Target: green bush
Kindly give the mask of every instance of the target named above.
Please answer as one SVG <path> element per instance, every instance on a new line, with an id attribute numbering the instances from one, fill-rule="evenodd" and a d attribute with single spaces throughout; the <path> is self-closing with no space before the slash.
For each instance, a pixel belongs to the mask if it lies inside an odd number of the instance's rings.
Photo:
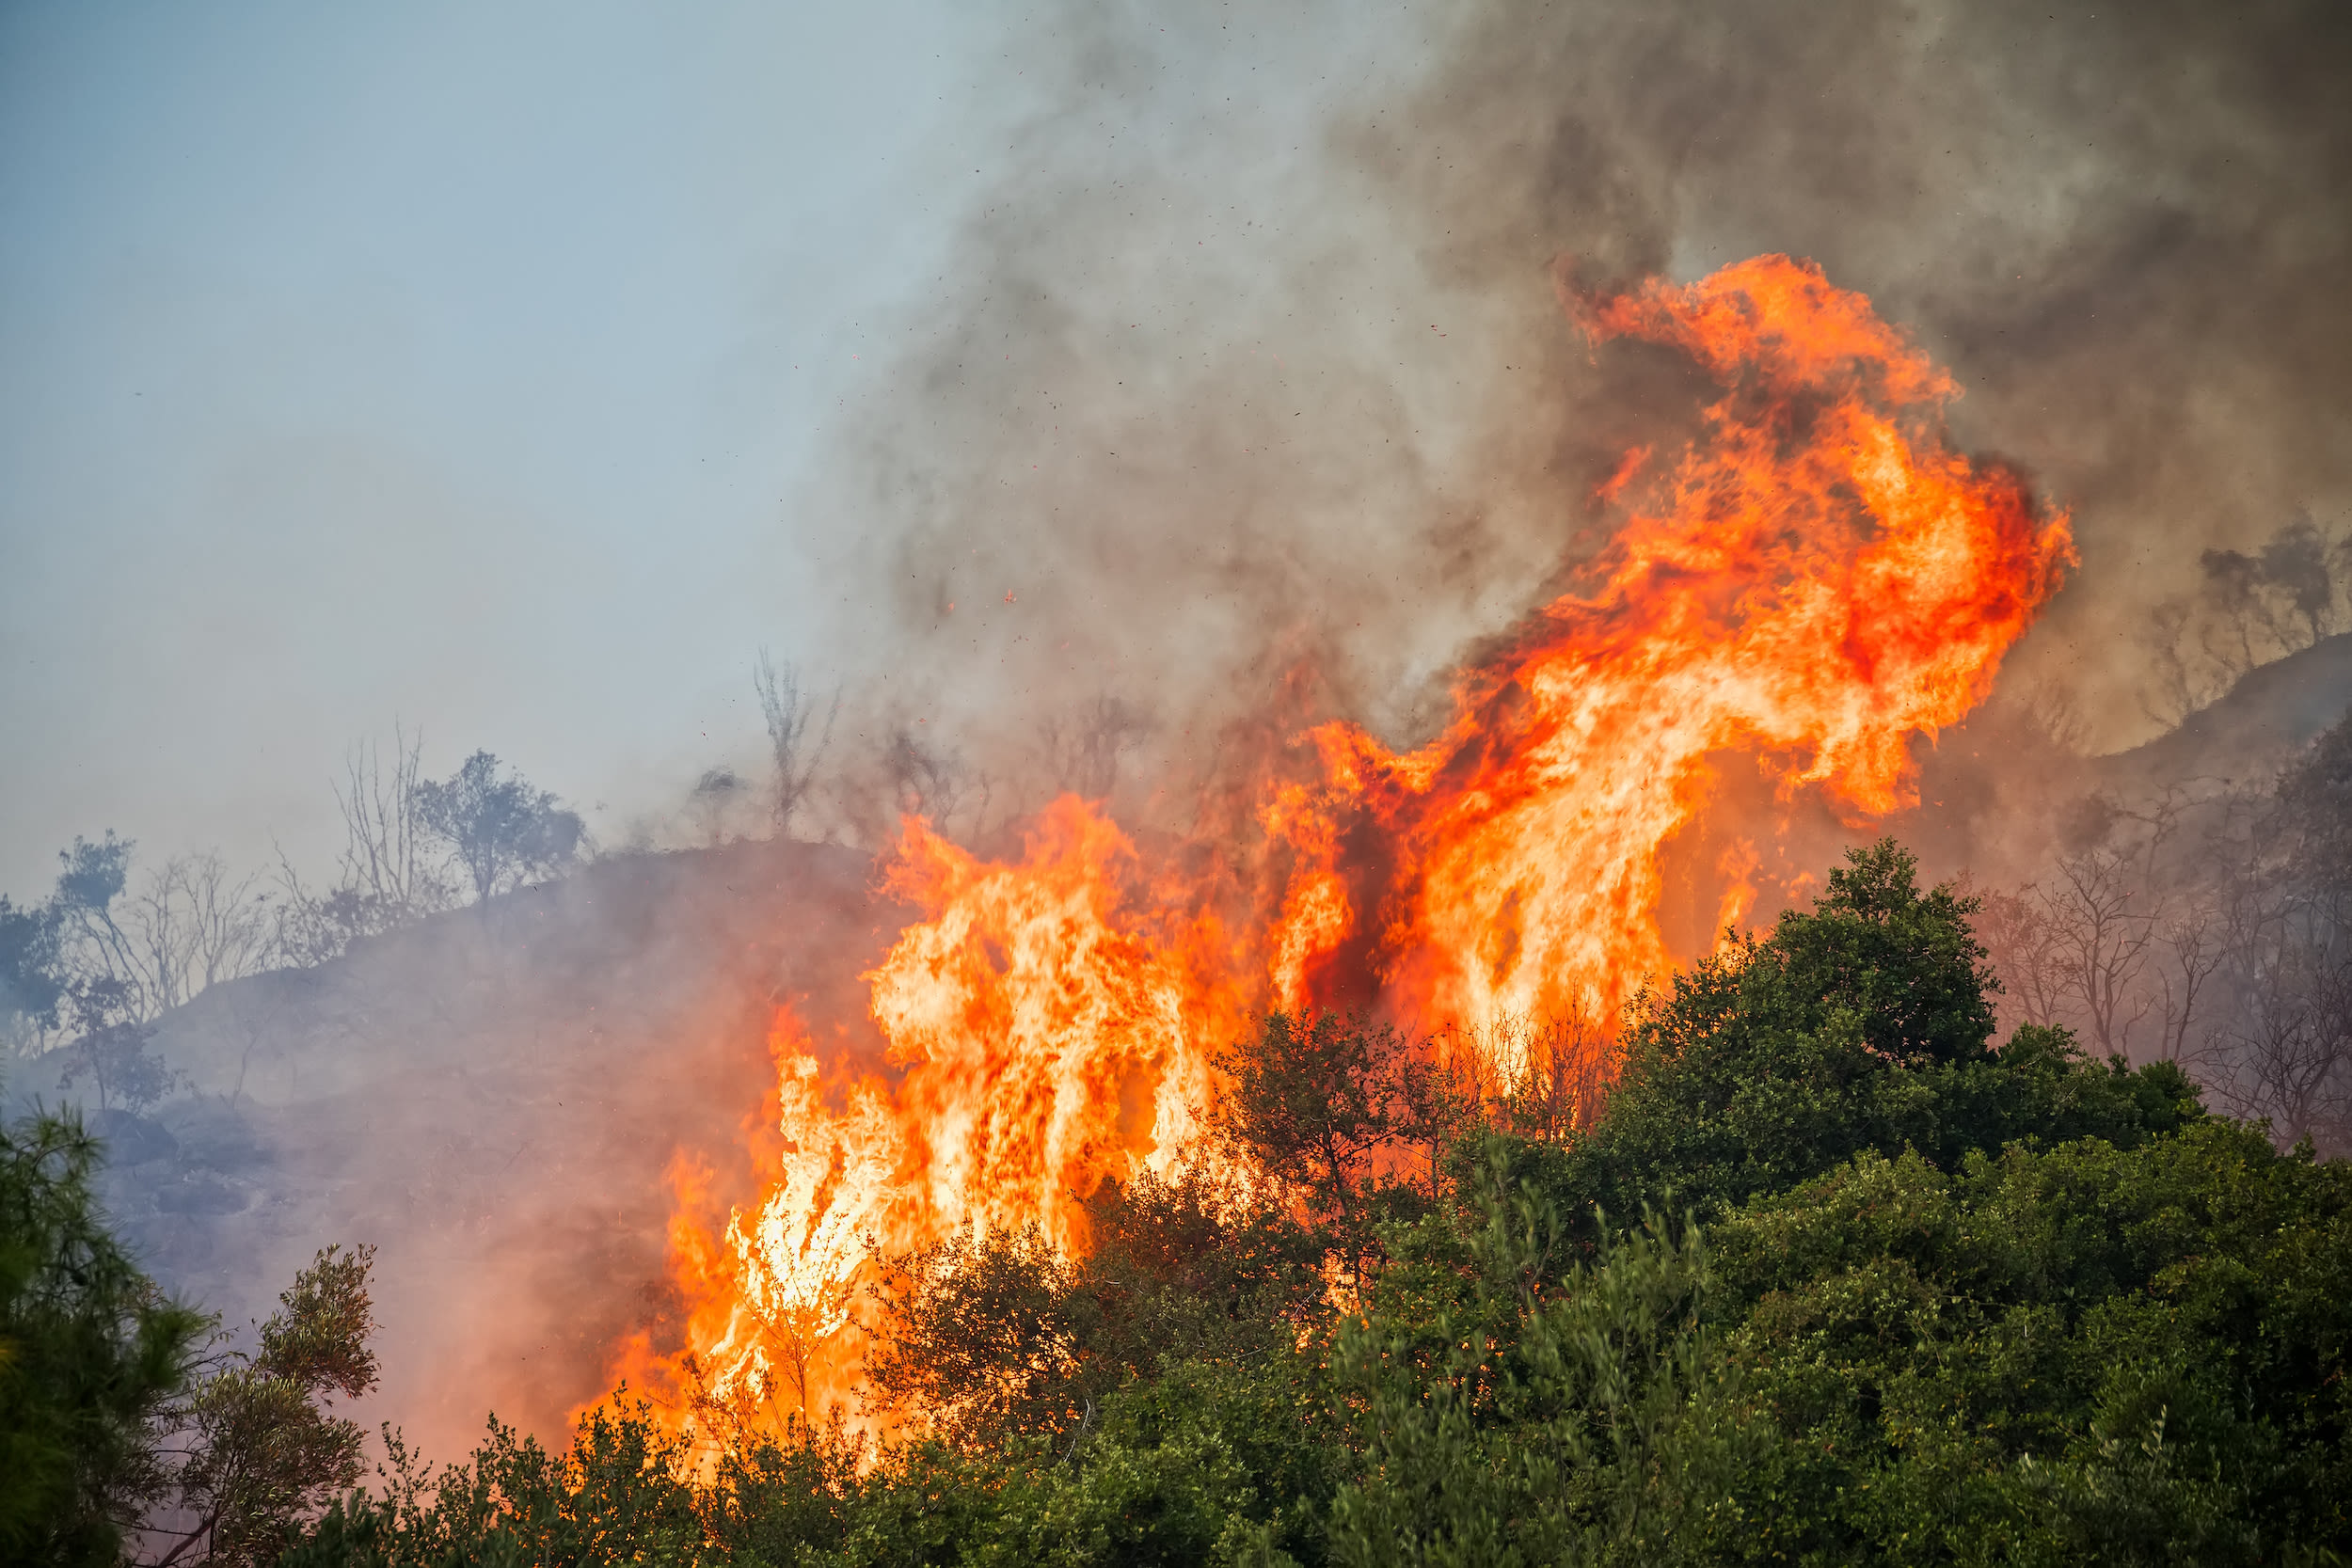
<path id="1" fill-rule="evenodd" d="M 1281 1204 L 1244 1203 L 1197 1180 L 1106 1187 L 1089 1200 L 1094 1253 L 1062 1260 L 1033 1237 L 966 1238 L 902 1261 L 877 1386 L 910 1424 L 904 1444 L 881 1450 L 805 1427 L 724 1453 L 702 1471 L 640 1417 L 590 1420 L 560 1457 L 504 1429 L 434 1488 L 398 1465 L 389 1494 L 339 1504 L 288 1561 L 412 1565 L 644 1561 L 822 1564 L 2268 1563 L 2341 1561 L 2352 1545 L 2352 1170 L 2274 1149 L 2265 1129 L 2209 1117 L 2177 1069 L 2088 1060 L 2062 1032 L 2027 1028 L 1997 1046 L 1970 903 L 1948 887 L 1919 891 L 1911 859 L 1884 844 L 1852 855 L 1816 903 L 1648 995 L 1631 1015 L 1623 1070 L 1598 1124 L 1529 1138 L 1439 1107 L 1408 1043 L 1362 1020 L 1276 1017 L 1225 1062 L 1239 1088 L 1220 1113 L 1219 1136 L 1289 1182 Z"/>

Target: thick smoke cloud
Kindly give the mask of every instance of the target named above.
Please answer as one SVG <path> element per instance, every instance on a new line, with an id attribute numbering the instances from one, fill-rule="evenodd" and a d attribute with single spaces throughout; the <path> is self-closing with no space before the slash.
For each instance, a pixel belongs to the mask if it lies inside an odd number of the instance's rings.
<path id="1" fill-rule="evenodd" d="M 822 505 L 863 525 L 840 639 L 894 661 L 870 712 L 966 730 L 930 742 L 1008 777 L 1037 721 L 1108 689 L 1156 706 L 1165 767 L 1311 655 L 1332 704 L 1402 736 L 1440 711 L 1436 678 L 1470 641 L 1536 601 L 1589 541 L 1591 490 L 1629 445 L 1670 432 L 1692 400 L 1681 370 L 1633 352 L 1591 353 L 1559 315 L 1552 267 L 1601 283 L 1659 271 L 1688 277 L 1760 250 L 1808 256 L 1915 331 L 1967 390 L 1953 418 L 1961 444 L 2016 461 L 2074 515 L 2084 563 L 2010 673 L 2072 695 L 2097 748 L 2142 739 L 2151 613 L 2195 585 L 2204 551 L 2256 548 L 2300 515 L 2337 533 L 2352 519 L 2352 455 L 2338 429 L 2352 371 L 2352 315 L 2340 307 L 2352 186 L 2352 24 L 2328 7 L 1766 6 L 1494 4 L 1438 11 L 1295 10 L 1280 24 L 1210 7 L 1061 15 L 1005 67 L 1044 104 L 1006 144 L 972 150 L 975 170 L 1013 169 L 977 203 L 958 270 L 907 324 L 907 351 L 882 375 Z"/>

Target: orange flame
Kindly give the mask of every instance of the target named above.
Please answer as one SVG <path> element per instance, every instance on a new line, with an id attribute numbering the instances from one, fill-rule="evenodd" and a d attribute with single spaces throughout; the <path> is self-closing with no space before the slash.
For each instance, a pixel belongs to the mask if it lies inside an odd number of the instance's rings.
<path id="1" fill-rule="evenodd" d="M 1175 867 L 1146 868 L 1116 825 L 1071 797 L 1043 813 L 1019 863 L 986 863 L 910 818 L 887 878 L 923 911 L 867 981 L 899 1078 L 856 1083 L 834 1110 L 819 1092 L 819 1063 L 787 1021 L 778 1036 L 785 1155 L 764 1204 L 729 1223 L 723 1259 L 689 1238 L 673 1248 L 694 1315 L 688 1347 L 718 1386 L 771 1400 L 854 1385 L 854 1290 L 870 1252 L 925 1245 L 960 1229 L 1034 1226 L 1066 1252 L 1087 1245 L 1077 1197 L 1100 1180 L 1184 1158 L 1215 1093 L 1210 1058 L 1259 1006 L 1295 1008 L 1362 999 L 1366 977 L 1391 1014 L 1459 1038 L 1518 1039 L 1532 1018 L 1607 1019 L 1668 957 L 1658 925 L 1661 847 L 1707 804 L 1709 754 L 1739 749 L 1760 756 L 1786 800 L 1813 786 L 1855 819 L 1908 804 L 1913 746 L 1965 714 L 2074 561 L 2065 515 L 2040 509 L 2019 476 L 1948 449 L 1941 415 L 1959 389 L 1915 344 L 1809 264 L 1767 255 L 1683 287 L 1654 280 L 1625 295 L 1566 300 L 1591 339 L 1636 338 L 1681 350 L 1721 385 L 1698 439 L 1670 460 L 1630 452 L 1599 498 L 1622 518 L 1607 549 L 1490 657 L 1458 674 L 1454 721 L 1430 744 L 1401 754 L 1344 721 L 1310 731 L 1313 776 L 1273 786 L 1257 815 L 1271 856 L 1264 906 L 1226 925 Z M 1749 909 L 1759 858 L 1743 838 L 1718 861 L 1726 922 Z"/>
<path id="2" fill-rule="evenodd" d="M 1344 722 L 1321 728 L 1328 818 L 1371 813 L 1391 850 L 1385 881 L 1353 901 L 1384 911 L 1376 950 L 1395 1005 L 1422 1019 L 1485 1024 L 1508 1014 L 1586 1012 L 1607 1017 L 1667 957 L 1657 928 L 1659 847 L 1703 805 L 1708 753 L 1740 745 L 1776 756 L 1785 792 L 1811 784 L 1865 816 L 1906 805 L 1911 740 L 1953 723 L 1988 692 L 1998 664 L 2074 560 L 2064 515 L 2042 515 L 2018 477 L 1947 450 L 1939 417 L 1959 389 L 1926 356 L 1812 266 L 1772 255 L 1738 264 L 1684 289 L 1654 281 L 1626 298 L 1571 301 L 1590 335 L 1638 337 L 1684 349 L 1724 385 L 1705 415 L 1706 436 L 1662 474 L 1638 461 L 1611 482 L 1629 515 L 1593 570 L 1593 592 L 1561 596 L 1525 622 L 1507 649 L 1457 680 L 1458 718 L 1428 747 L 1399 756 Z M 1306 888 L 1327 881 L 1328 821 L 1313 825 Z"/>

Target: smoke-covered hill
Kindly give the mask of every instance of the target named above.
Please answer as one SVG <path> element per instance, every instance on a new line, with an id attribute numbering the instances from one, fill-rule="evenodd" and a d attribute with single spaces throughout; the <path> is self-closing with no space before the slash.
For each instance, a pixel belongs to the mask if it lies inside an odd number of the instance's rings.
<path id="1" fill-rule="evenodd" d="M 620 1332 L 660 1309 L 669 1164 L 678 1150 L 707 1162 L 721 1196 L 744 1180 L 745 1129 L 772 1085 L 765 1042 L 775 1002 L 790 1000 L 809 1021 L 863 1019 L 855 979 L 883 950 L 864 855 L 834 847 L 741 842 L 719 849 L 607 858 L 565 880 L 512 894 L 372 940 L 317 969 L 276 972 L 216 986 L 160 1020 L 151 1049 L 179 1078 L 168 1097 L 138 1113 L 97 1108 L 87 1085 L 61 1096 L 55 1054 L 11 1075 L 10 1097 L 83 1100 L 110 1145 L 105 1202 L 159 1277 L 239 1325 L 265 1314 L 296 1269 L 327 1241 L 376 1243 L 384 1383 L 361 1418 L 394 1418 L 432 1454 L 464 1451 L 487 1408 L 540 1432 L 561 1430 L 569 1408 L 600 1393 L 606 1357 Z"/>
<path id="2" fill-rule="evenodd" d="M 2099 760 L 2097 773 L 2108 786 L 2134 792 L 2204 778 L 2248 783 L 2272 773 L 2296 750 L 2308 744 L 2352 708 L 2352 632 L 2332 636 L 2244 674 L 2222 700 L 2187 716 L 2176 728 L 2153 740 Z"/>

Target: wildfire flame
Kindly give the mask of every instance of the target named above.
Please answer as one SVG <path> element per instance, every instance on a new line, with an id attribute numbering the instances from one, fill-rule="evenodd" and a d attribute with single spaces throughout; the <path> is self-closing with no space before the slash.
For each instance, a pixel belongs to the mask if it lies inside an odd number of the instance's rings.
<path id="1" fill-rule="evenodd" d="M 722 1394 L 782 1410 L 815 1411 L 855 1375 L 854 1291 L 870 1255 L 930 1243 L 957 1231 L 1034 1226 L 1066 1252 L 1087 1244 L 1075 1196 L 1145 1167 L 1164 1170 L 1190 1146 L 1216 1087 L 1210 1059 L 1257 1008 L 1367 1001 L 1419 1027 L 1505 1039 L 1514 1018 L 1611 1019 L 1636 983 L 1662 970 L 1661 847 L 1707 806 L 1709 755 L 1737 749 L 1759 757 L 1786 800 L 1813 787 L 1856 820 L 1908 805 L 1913 745 L 1963 716 L 2074 559 L 2065 515 L 2040 507 L 2018 475 L 1951 451 L 1942 426 L 1956 384 L 1860 294 L 1834 288 L 1812 264 L 1766 255 L 1681 287 L 1655 279 L 1622 296 L 1563 295 L 1590 339 L 1640 338 L 1684 353 L 1720 386 L 1698 437 L 1671 458 L 1633 451 L 1597 499 L 1620 517 L 1608 548 L 1454 684 L 1455 718 L 1429 745 L 1399 753 L 1345 721 L 1309 731 L 1311 768 L 1270 785 L 1261 808 L 1263 893 L 1240 911 L 1169 864 L 1151 866 L 1097 807 L 1065 797 L 1041 815 L 1018 863 L 985 862 L 910 818 L 888 866 L 888 886 L 922 911 L 866 980 L 898 1077 L 859 1081 L 829 1105 L 816 1055 L 787 1016 L 778 1026 L 783 1153 L 765 1202 L 730 1221 L 722 1244 L 690 1223 L 673 1236 L 694 1368 Z M 1754 897 L 1755 847 L 1736 843 L 1719 863 L 1728 920 Z"/>

